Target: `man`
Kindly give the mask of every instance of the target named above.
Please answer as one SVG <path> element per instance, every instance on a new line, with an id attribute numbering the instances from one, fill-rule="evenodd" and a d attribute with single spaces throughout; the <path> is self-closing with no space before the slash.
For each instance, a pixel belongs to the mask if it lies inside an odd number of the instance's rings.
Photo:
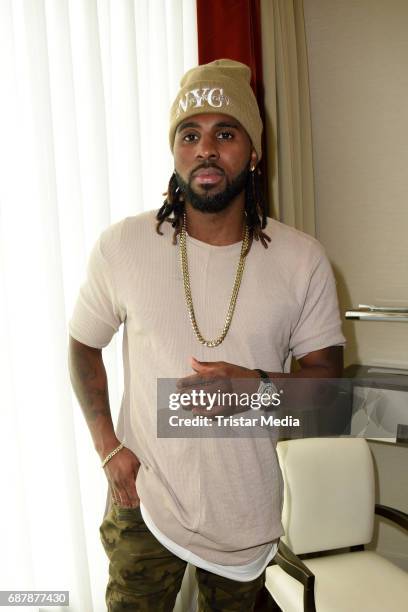
<path id="1" fill-rule="evenodd" d="M 261 155 L 262 125 L 256 100 L 250 86 L 250 68 L 230 60 L 219 60 L 187 71 L 170 112 L 170 145 L 174 155 L 174 173 L 170 180 L 166 201 L 157 214 L 150 212 L 123 220 L 103 233 L 91 255 L 87 282 L 82 288 L 71 323 L 70 365 L 72 381 L 110 485 L 110 504 L 101 528 L 102 540 L 110 560 L 110 576 L 106 598 L 109 612 L 128 610 L 171 611 L 188 561 L 197 567 L 200 611 L 252 610 L 264 580 L 264 569 L 274 556 L 281 530 L 282 482 L 274 445 L 269 438 L 158 438 L 156 380 L 168 378 L 179 379 L 179 387 L 193 389 L 204 381 L 246 379 L 256 390 L 264 377 L 335 377 L 342 374 L 342 336 L 333 274 L 322 248 L 315 239 L 266 217 L 257 168 Z M 112 425 L 102 351 L 123 322 L 124 326 L 123 352 L 125 387 L 117 433 Z M 301 370 L 295 374 L 287 373 L 291 354 L 297 357 Z"/>

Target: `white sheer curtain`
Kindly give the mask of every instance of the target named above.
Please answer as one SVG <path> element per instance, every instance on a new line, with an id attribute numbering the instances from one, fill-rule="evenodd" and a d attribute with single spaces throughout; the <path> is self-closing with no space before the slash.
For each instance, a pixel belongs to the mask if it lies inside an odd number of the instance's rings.
<path id="1" fill-rule="evenodd" d="M 167 140 L 168 109 L 182 73 L 197 62 L 196 0 L 0 0 L 0 329 L 1 423 L 0 465 L 2 500 L 0 507 L 0 589 L 70 590 L 70 610 L 77 612 L 103 612 L 107 565 L 97 529 L 102 519 L 106 489 L 105 480 L 83 418 L 70 390 L 66 363 L 67 323 L 84 271 L 89 250 L 101 230 L 121 217 L 159 206 L 172 169 Z M 114 344 L 107 352 L 112 409 L 116 418 L 121 390 L 121 376 L 118 353 Z"/>
<path id="2" fill-rule="evenodd" d="M 308 65 L 304 17 L 303 0 L 261 0 L 263 63 L 263 72 L 265 88 L 266 129 L 268 156 L 271 170 L 268 176 L 269 193 L 273 196 L 272 214 L 275 218 L 315 236 L 315 216 L 313 162 Z"/>

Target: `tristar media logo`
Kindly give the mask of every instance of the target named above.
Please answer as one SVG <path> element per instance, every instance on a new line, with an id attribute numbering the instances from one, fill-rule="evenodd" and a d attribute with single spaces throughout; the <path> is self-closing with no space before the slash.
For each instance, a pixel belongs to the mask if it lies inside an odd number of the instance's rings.
<path id="1" fill-rule="evenodd" d="M 205 106 L 206 104 L 214 108 L 220 108 L 224 106 L 228 106 L 230 103 L 229 97 L 224 95 L 224 91 L 223 88 L 213 88 L 206 87 L 199 89 L 193 89 L 186 92 L 179 100 L 176 112 L 177 119 L 181 114 L 186 112 L 190 108 L 199 108 Z"/>

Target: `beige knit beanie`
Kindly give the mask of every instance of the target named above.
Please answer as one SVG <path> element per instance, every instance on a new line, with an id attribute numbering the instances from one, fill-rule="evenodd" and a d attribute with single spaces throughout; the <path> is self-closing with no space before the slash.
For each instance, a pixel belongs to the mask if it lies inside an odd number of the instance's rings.
<path id="1" fill-rule="evenodd" d="M 180 82 L 181 89 L 171 107 L 169 139 L 171 151 L 173 149 L 176 129 L 179 123 L 195 115 L 205 113 L 220 113 L 232 116 L 245 128 L 260 160 L 262 154 L 261 146 L 262 123 L 256 98 L 250 85 L 251 72 L 249 67 L 242 63 L 227 59 L 220 59 L 189 70 L 182 78 Z"/>

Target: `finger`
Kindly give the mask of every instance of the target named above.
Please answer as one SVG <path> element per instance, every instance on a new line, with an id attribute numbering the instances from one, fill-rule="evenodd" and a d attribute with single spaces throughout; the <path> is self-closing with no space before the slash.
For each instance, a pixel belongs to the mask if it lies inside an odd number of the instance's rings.
<path id="1" fill-rule="evenodd" d="M 179 390 L 183 390 L 188 391 L 191 389 L 196 389 L 202 387 L 206 388 L 207 386 L 220 379 L 220 377 L 218 377 L 214 374 L 208 373 L 207 375 L 201 374 L 195 374 L 184 377 L 178 380 L 175 387 Z"/>
<path id="2" fill-rule="evenodd" d="M 193 370 L 205 377 L 211 376 L 216 377 L 220 377 L 222 378 L 228 375 L 227 373 L 232 365 L 222 361 L 216 362 L 209 362 L 199 361 L 193 357 L 191 361 Z"/>
<path id="3" fill-rule="evenodd" d="M 215 405 L 211 407 L 210 406 L 204 407 L 206 406 L 200 407 L 195 407 L 192 409 L 192 413 L 194 414 L 209 415 L 221 413 L 225 411 L 227 409 L 224 407 Z"/>
<path id="4" fill-rule="evenodd" d="M 192 368 L 197 372 L 203 373 L 207 372 L 212 371 L 218 367 L 219 363 L 220 362 L 206 362 L 197 360 L 194 356 L 191 359 Z"/>
<path id="5" fill-rule="evenodd" d="M 126 490 L 126 484 L 127 484 L 126 480 L 116 477 L 111 474 L 109 480 L 111 491 L 111 497 L 115 503 L 121 506 L 126 506 L 128 503 L 128 496 Z"/>
<path id="6" fill-rule="evenodd" d="M 183 389 L 185 389 L 196 384 L 198 384 L 198 382 L 202 380 L 202 377 L 197 374 L 192 374 L 177 380 L 176 387 L 178 390 Z"/>
<path id="7" fill-rule="evenodd" d="M 196 407 L 192 409 L 192 415 L 197 416 L 210 416 L 212 415 L 212 411 L 205 408 L 196 408 Z"/>
<path id="8" fill-rule="evenodd" d="M 136 507 L 140 505 L 140 500 L 137 494 L 136 490 L 134 491 L 128 491 L 128 495 L 130 502 L 130 506 L 132 507 Z"/>
<path id="9" fill-rule="evenodd" d="M 121 505 L 121 500 L 120 489 L 112 485 L 111 494 L 112 499 L 116 504 Z"/>
<path id="10" fill-rule="evenodd" d="M 224 386 L 222 380 L 217 380 L 207 386 L 195 388 L 190 388 L 186 394 L 189 398 L 188 404 L 184 397 L 182 402 L 180 400 L 180 408 L 184 411 L 190 412 L 198 409 L 208 410 L 214 407 L 216 400 L 226 391 L 230 392 L 230 386 Z"/>
<path id="11" fill-rule="evenodd" d="M 227 411 L 228 410 L 223 407 L 217 406 L 215 406 L 210 409 L 204 408 L 198 408 L 196 407 L 192 409 L 192 414 L 195 416 L 206 416 L 211 417 L 221 415 L 227 412 Z"/>
<path id="12" fill-rule="evenodd" d="M 140 500 L 135 491 L 124 491 L 123 496 L 123 500 L 120 504 L 125 507 L 132 508 L 136 507 L 140 504 Z"/>
<path id="13" fill-rule="evenodd" d="M 119 488 L 121 489 L 116 489 L 115 494 L 116 502 L 119 506 L 124 507 L 128 507 L 132 504 L 130 504 L 130 500 L 126 489 L 124 488 Z"/>
<path id="14" fill-rule="evenodd" d="M 111 500 L 115 503 L 117 503 L 116 493 L 113 487 L 110 485 L 109 487 Z"/>
<path id="15" fill-rule="evenodd" d="M 232 392 L 232 387 L 229 379 L 223 378 L 216 378 L 208 380 L 206 385 L 201 385 L 197 387 L 191 387 L 188 392 L 195 400 L 195 404 L 198 400 L 203 407 L 210 401 L 213 405 L 215 401 L 222 402 L 223 394 Z M 194 391 L 196 395 L 192 395 Z"/>
<path id="16" fill-rule="evenodd" d="M 139 504 L 139 498 L 137 493 L 136 484 L 135 480 L 128 480 L 125 486 L 126 493 L 128 501 L 129 506 L 133 507 Z"/>
<path id="17" fill-rule="evenodd" d="M 195 416 L 207 416 L 211 418 L 215 416 L 230 416 L 236 414 L 237 412 L 241 412 L 244 410 L 238 410 L 235 405 L 224 406 L 220 405 L 216 405 L 209 409 L 201 407 L 194 407 L 192 410 L 192 414 Z M 244 411 L 247 410 L 246 406 Z"/>
<path id="18" fill-rule="evenodd" d="M 129 479 L 124 480 L 121 485 L 116 487 L 121 499 L 121 505 L 128 507 L 133 507 L 137 506 L 139 502 L 139 498 L 137 492 L 135 480 L 127 478 Z"/>

